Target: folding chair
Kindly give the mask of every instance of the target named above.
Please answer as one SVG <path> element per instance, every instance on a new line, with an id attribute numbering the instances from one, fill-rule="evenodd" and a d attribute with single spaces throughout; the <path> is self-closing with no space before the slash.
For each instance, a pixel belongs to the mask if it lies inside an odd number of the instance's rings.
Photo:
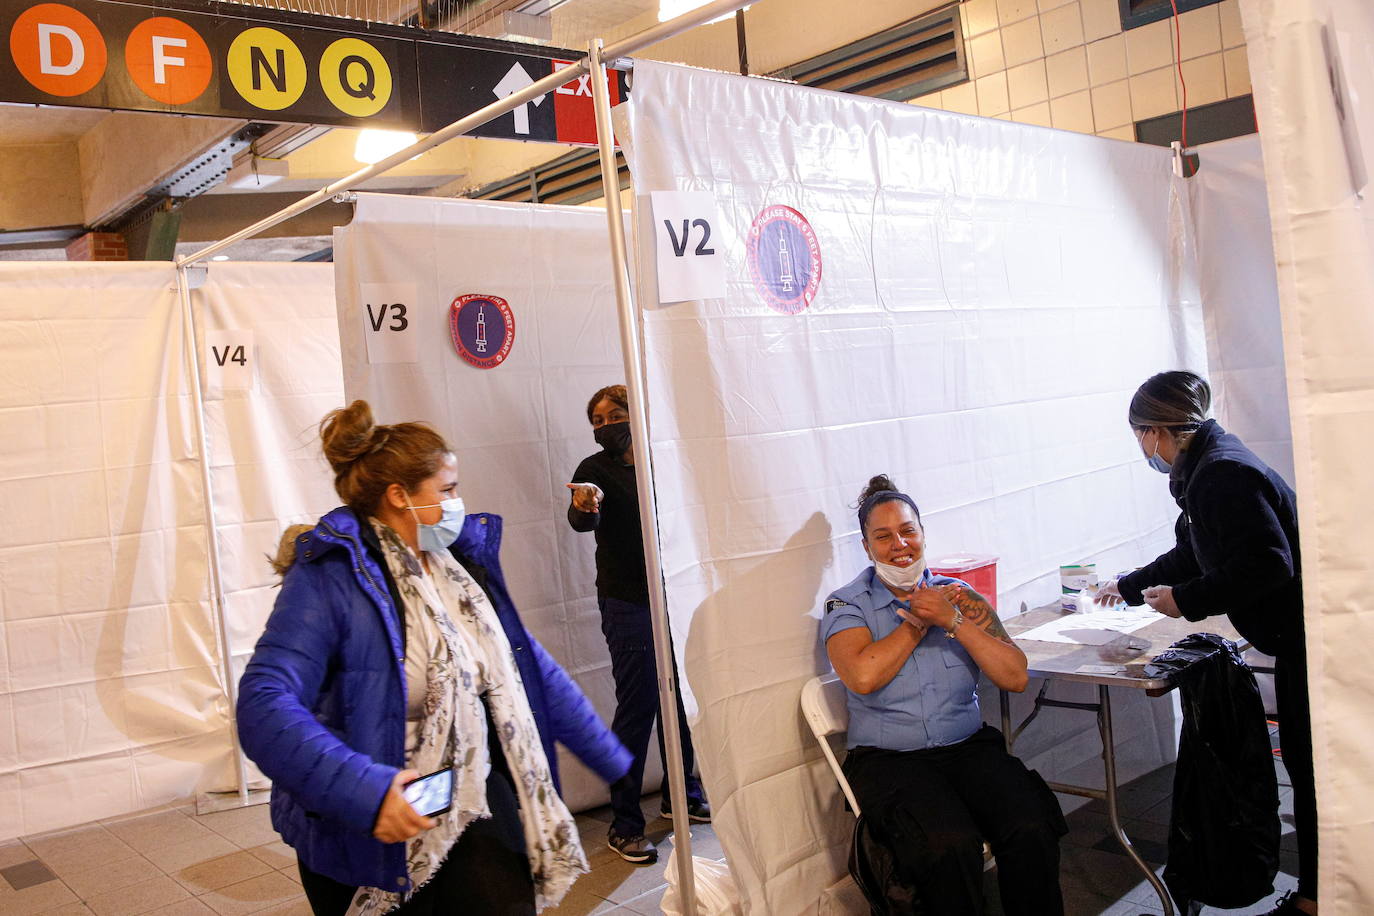
<path id="1" fill-rule="evenodd" d="M 801 707 L 805 717 L 820 745 L 833 774 L 856 817 L 860 814 L 860 808 L 830 742 L 832 736 L 847 733 L 848 717 L 845 687 L 836 674 L 814 677 L 804 685 L 801 694 Z"/>
<path id="2" fill-rule="evenodd" d="M 857 818 L 861 810 L 830 741 L 831 736 L 846 734 L 848 725 L 848 713 L 846 701 L 846 688 L 834 673 L 811 678 L 803 687 L 801 695 L 801 707 L 808 724 L 819 742 L 825 757 L 849 805 Z M 983 847 L 985 870 L 994 864 L 990 847 L 984 842 Z"/>

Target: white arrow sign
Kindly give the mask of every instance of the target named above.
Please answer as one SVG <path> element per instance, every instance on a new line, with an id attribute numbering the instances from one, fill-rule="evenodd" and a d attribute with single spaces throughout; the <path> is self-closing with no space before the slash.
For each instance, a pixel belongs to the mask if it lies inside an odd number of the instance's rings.
<path id="1" fill-rule="evenodd" d="M 492 91 L 498 100 L 502 99 L 531 85 L 534 81 L 520 63 L 516 61 Z M 528 135 L 530 132 L 528 103 L 524 103 L 513 110 L 515 133 Z M 531 100 L 536 106 L 541 105 L 546 96 L 542 95 Z"/>

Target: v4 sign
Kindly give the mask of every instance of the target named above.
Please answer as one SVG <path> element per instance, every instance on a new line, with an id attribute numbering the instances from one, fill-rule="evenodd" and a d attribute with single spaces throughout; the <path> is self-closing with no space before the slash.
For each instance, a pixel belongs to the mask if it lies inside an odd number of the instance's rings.
<path id="1" fill-rule="evenodd" d="M 439 46 L 420 41 L 417 45 L 420 80 L 427 92 L 420 131 L 432 132 L 499 99 L 503 99 L 569 64 L 570 60 L 474 50 L 467 51 L 461 60 L 441 51 Z M 594 109 L 589 76 L 584 76 L 532 100 L 474 130 L 470 135 L 588 145 L 596 144 Z M 608 85 L 613 106 L 624 99 L 618 71 L 608 71 Z"/>

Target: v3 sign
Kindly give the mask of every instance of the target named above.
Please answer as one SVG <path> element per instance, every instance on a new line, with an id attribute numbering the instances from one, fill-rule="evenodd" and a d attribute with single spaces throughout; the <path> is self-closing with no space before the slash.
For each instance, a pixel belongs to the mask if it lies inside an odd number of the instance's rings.
<path id="1" fill-rule="evenodd" d="M 572 62 L 564 59 L 517 55 L 504 51 L 468 50 L 461 59 L 443 52 L 442 46 L 421 41 L 417 43 L 419 81 L 426 89 L 420 131 L 432 132 L 499 99 L 503 99 Z M 475 130 L 470 135 L 590 145 L 596 144 L 595 119 L 589 77 L 584 76 L 533 100 Z M 612 105 L 624 100 L 618 71 L 609 70 L 608 79 Z"/>

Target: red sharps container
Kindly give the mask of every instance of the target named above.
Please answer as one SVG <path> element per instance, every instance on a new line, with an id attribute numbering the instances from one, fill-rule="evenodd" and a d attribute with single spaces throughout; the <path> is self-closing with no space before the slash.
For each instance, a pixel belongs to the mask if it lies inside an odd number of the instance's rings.
<path id="1" fill-rule="evenodd" d="M 960 579 L 988 600 L 995 610 L 997 606 L 997 556 L 970 554 L 941 555 L 929 560 L 928 565 L 932 573 Z"/>

